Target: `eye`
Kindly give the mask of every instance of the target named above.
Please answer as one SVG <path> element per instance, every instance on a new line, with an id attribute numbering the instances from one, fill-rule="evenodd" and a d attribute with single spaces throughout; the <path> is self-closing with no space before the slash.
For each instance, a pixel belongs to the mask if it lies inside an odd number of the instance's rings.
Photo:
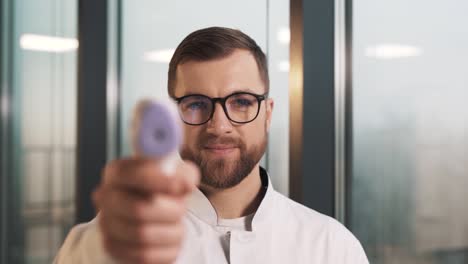
<path id="1" fill-rule="evenodd" d="M 245 107 L 248 106 L 250 106 L 254 103 L 251 100 L 243 98 L 239 98 L 235 99 L 233 103 L 237 106 Z"/>
<path id="2" fill-rule="evenodd" d="M 207 106 L 206 102 L 200 101 L 195 101 L 193 102 L 189 102 L 191 103 L 187 104 L 186 108 L 192 110 L 199 110 L 206 109 L 207 107 Z"/>
<path id="3" fill-rule="evenodd" d="M 244 94 L 240 95 L 238 95 L 233 98 L 230 98 L 230 100 L 228 102 L 230 106 L 230 107 L 241 110 L 242 109 L 244 110 L 249 109 L 253 106 L 256 105 L 257 101 L 256 98 L 250 95 Z"/>

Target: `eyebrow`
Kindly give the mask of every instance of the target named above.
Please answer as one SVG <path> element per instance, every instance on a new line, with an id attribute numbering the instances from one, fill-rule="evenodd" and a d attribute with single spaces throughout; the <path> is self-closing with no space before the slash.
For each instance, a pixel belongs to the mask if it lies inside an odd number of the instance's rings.
<path id="1" fill-rule="evenodd" d="M 246 89 L 242 89 L 234 91 L 233 93 L 244 92 L 257 94 L 257 92 L 252 90 L 248 88 Z"/>
<path id="2" fill-rule="evenodd" d="M 263 94 L 252 90 L 253 89 L 246 88 L 241 89 L 235 90 L 225 96 L 224 97 L 237 93 L 241 93 L 243 92 L 255 94 Z M 209 97 L 208 95 L 201 93 L 190 92 L 190 89 L 188 89 L 188 92 L 180 97 L 191 95 L 203 95 Z"/>

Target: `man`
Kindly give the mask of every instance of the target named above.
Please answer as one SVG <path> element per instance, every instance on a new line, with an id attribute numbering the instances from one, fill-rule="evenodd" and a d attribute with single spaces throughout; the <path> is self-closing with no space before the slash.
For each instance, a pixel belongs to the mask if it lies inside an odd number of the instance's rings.
<path id="1" fill-rule="evenodd" d="M 95 220 L 72 229 L 56 259 L 57 263 L 233 263 L 271 263 L 364 264 L 368 262 L 362 247 L 350 232 L 335 220 L 298 204 L 275 191 L 265 170 L 258 165 L 265 151 L 274 103 L 268 96 L 269 80 L 265 55 L 252 39 L 240 31 L 226 28 L 213 27 L 196 31 L 187 36 L 177 48 L 169 65 L 168 80 L 168 93 L 178 104 L 180 116 L 184 123 L 185 139 L 180 154 L 184 161 L 179 163 L 175 172 L 168 176 L 157 161 L 141 157 L 135 157 L 113 161 L 105 167 L 101 183 L 93 196 L 99 215 Z"/>

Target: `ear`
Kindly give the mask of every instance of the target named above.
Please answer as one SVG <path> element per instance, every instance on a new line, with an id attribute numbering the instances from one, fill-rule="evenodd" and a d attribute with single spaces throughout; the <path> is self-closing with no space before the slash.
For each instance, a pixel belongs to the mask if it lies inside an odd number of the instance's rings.
<path id="1" fill-rule="evenodd" d="M 272 114 L 274 106 L 274 100 L 271 98 L 269 98 L 265 100 L 266 112 L 266 131 L 269 132 L 271 124 Z"/>

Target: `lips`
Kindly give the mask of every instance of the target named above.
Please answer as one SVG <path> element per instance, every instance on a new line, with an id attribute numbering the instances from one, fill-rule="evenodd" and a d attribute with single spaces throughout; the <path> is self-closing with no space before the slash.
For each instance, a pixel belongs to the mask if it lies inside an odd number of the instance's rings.
<path id="1" fill-rule="evenodd" d="M 204 147 L 207 151 L 212 153 L 219 154 L 227 154 L 235 150 L 237 147 L 233 145 L 229 145 L 217 144 L 215 145 L 208 145 Z"/>
<path id="2" fill-rule="evenodd" d="M 237 147 L 233 145 L 217 144 L 215 145 L 209 145 L 205 146 L 206 149 L 210 149 L 219 150 L 230 149 L 235 148 Z"/>

